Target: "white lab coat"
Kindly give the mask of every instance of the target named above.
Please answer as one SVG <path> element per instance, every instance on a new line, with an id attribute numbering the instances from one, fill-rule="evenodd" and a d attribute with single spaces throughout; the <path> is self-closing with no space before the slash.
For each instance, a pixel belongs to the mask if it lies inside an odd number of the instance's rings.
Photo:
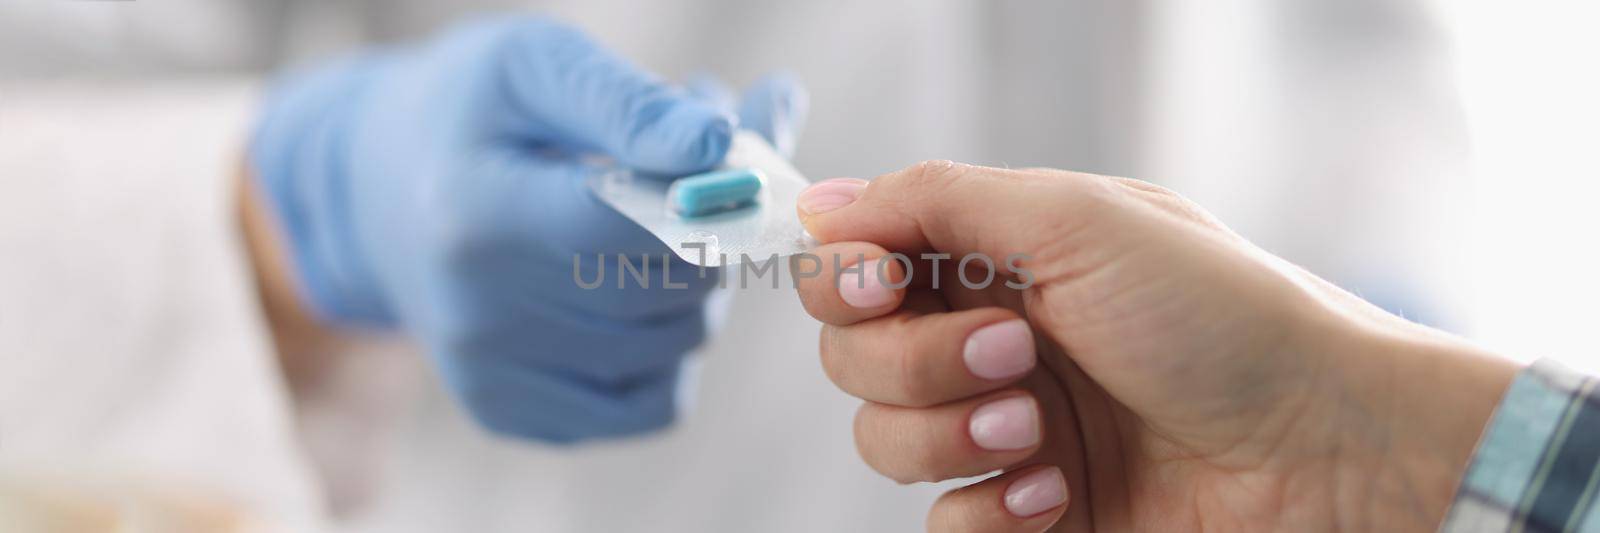
<path id="1" fill-rule="evenodd" d="M 258 515 L 293 524 L 320 521 L 334 500 L 336 529 L 355 531 L 887 531 L 916 529 L 939 486 L 898 487 L 873 475 L 855 457 L 849 429 L 855 402 L 827 385 L 815 357 L 816 329 L 789 292 L 751 290 L 738 296 L 727 325 L 705 350 L 698 405 L 684 422 L 662 435 L 573 449 L 491 440 L 467 422 L 416 356 L 384 353 L 354 356 L 345 372 L 370 389 L 303 415 L 295 433 L 227 221 L 223 178 L 250 113 L 248 91 L 229 83 L 171 85 L 171 78 L 230 79 L 366 42 L 414 39 L 460 14 L 501 2 L 171 0 L 164 2 L 37 2 L 0 5 L 0 78 L 14 81 L 0 92 L 0 354 L 0 458 L 43 453 L 53 462 L 108 462 L 179 474 L 225 493 Z M 1329 3 L 1301 0 L 1003 2 L 763 2 L 688 0 L 661 2 L 538 2 L 651 69 L 675 78 L 706 70 L 740 83 L 776 66 L 794 70 L 813 92 L 813 113 L 795 163 L 813 178 L 869 176 L 933 157 L 1012 166 L 1051 166 L 1143 177 L 1178 188 L 1269 249 L 1408 311 L 1449 323 L 1451 277 L 1422 275 L 1451 260 L 1448 205 L 1463 151 L 1438 32 L 1417 5 L 1386 0 Z M 110 75 L 145 90 L 80 80 Z"/>

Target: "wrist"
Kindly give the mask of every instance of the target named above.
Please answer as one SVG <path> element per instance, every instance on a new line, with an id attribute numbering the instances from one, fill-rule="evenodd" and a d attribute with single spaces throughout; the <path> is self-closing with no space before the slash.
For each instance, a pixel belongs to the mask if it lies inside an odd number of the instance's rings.
<path id="1" fill-rule="evenodd" d="M 247 164 L 241 164 L 235 179 L 235 209 L 237 226 L 255 285 L 262 314 L 271 337 L 281 368 L 292 391 L 303 391 L 323 373 L 330 359 L 325 357 L 342 345 L 344 336 L 320 323 L 299 296 L 284 237 L 277 231 Z"/>
<path id="2" fill-rule="evenodd" d="M 1348 445 L 1339 460 L 1343 483 L 1335 492 L 1339 522 L 1365 529 L 1381 526 L 1391 530 L 1436 531 L 1451 503 L 1480 436 L 1520 367 L 1515 363 L 1487 353 L 1458 338 L 1392 317 L 1387 323 L 1353 323 L 1346 327 L 1337 374 L 1344 392 L 1342 408 L 1347 418 L 1366 420 L 1339 438 Z"/>
<path id="3" fill-rule="evenodd" d="M 283 77 L 269 92 L 248 148 L 248 176 L 269 226 L 278 234 L 298 298 L 314 316 L 325 323 L 388 325 L 392 322 L 354 232 L 350 191 L 352 137 L 357 135 L 364 94 L 388 62 L 388 55 L 375 53 L 359 56 Z"/>

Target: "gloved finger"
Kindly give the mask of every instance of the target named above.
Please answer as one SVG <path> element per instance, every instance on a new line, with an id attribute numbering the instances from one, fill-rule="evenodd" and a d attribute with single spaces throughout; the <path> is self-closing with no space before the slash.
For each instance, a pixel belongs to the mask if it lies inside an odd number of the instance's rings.
<path id="1" fill-rule="evenodd" d="M 439 329 L 429 332 L 429 338 L 438 339 L 440 353 L 467 358 L 494 360 L 523 371 L 557 373 L 574 380 L 586 381 L 596 388 L 622 387 L 676 364 L 682 356 L 701 344 L 708 334 L 703 292 L 691 300 L 677 296 L 684 290 L 600 287 L 590 293 L 609 293 L 620 305 L 602 309 L 588 301 L 568 299 L 554 300 L 550 290 L 540 291 L 540 286 L 566 285 L 562 279 L 544 279 L 542 283 L 521 283 L 509 279 L 504 282 L 473 285 L 434 304 L 462 318 L 433 326 Z M 676 300 L 676 306 L 661 305 L 660 300 Z M 640 307 L 655 307 L 655 312 L 640 312 Z"/>
<path id="2" fill-rule="evenodd" d="M 930 510 L 927 522 L 928 532 L 1017 533 L 1034 533 L 1044 531 L 1058 522 L 1066 510 L 1069 497 L 1069 490 L 1061 469 L 1053 465 L 1044 464 L 1014 470 L 974 484 L 947 492 L 936 501 Z"/>
<path id="3" fill-rule="evenodd" d="M 454 280 L 452 289 L 403 307 L 423 310 L 451 320 L 415 320 L 436 329 L 422 336 L 440 341 L 439 352 L 515 362 L 530 371 L 543 370 L 595 381 L 597 387 L 617 386 L 676 363 L 682 354 L 703 342 L 705 332 L 704 302 L 716 283 L 715 274 L 703 276 L 643 229 L 595 199 L 584 182 L 598 170 L 573 156 L 556 153 L 529 153 L 509 146 L 485 154 L 472 179 L 497 181 L 496 186 L 440 189 L 450 215 L 439 220 L 437 231 L 453 233 L 437 240 L 450 244 L 437 275 Z M 537 333 L 535 346 L 522 342 Z"/>
<path id="4" fill-rule="evenodd" d="M 739 113 L 740 127 L 755 131 L 768 140 L 778 152 L 787 157 L 793 156 L 797 141 L 803 130 L 809 111 L 809 94 L 795 76 L 787 72 L 779 71 L 764 75 L 746 89 L 741 99 Z"/>
<path id="5" fill-rule="evenodd" d="M 683 84 L 684 89 L 693 97 L 717 109 L 728 116 L 737 116 L 735 97 L 729 88 L 716 77 L 707 73 L 697 73 L 689 77 Z"/>
<path id="6" fill-rule="evenodd" d="M 532 18 L 511 22 L 504 34 L 508 43 L 498 48 L 511 109 L 519 111 L 519 126 L 551 143 L 583 145 L 599 149 L 627 165 L 651 173 L 682 174 L 706 170 L 721 161 L 730 143 L 733 125 L 717 108 L 689 96 L 592 41 L 581 31 L 545 18 Z"/>
<path id="7" fill-rule="evenodd" d="M 446 230 L 458 233 L 445 240 L 469 245 L 478 241 L 488 241 L 482 245 L 501 244 L 508 240 L 560 258 L 570 266 L 570 254 L 659 254 L 671 250 L 647 231 L 599 199 L 590 189 L 590 182 L 612 170 L 607 166 L 590 162 L 570 153 L 553 151 L 528 151 L 520 146 L 495 146 L 483 148 L 469 178 L 483 182 L 471 187 L 440 187 L 437 192 L 450 204 L 446 207 L 453 215 Z"/>
<path id="8" fill-rule="evenodd" d="M 586 183 L 605 170 L 566 153 L 532 152 L 506 145 L 484 155 L 472 179 L 502 181 L 493 187 L 442 188 L 453 214 L 440 230 L 457 233 L 444 241 L 458 247 L 453 255 L 472 259 L 472 275 L 504 281 L 490 285 L 501 294 L 486 294 L 481 297 L 552 303 L 578 317 L 601 316 L 648 322 L 697 308 L 717 282 L 718 270 L 699 268 L 680 259 L 656 237 L 598 199 Z"/>
<path id="9" fill-rule="evenodd" d="M 1034 339 L 1027 323 L 1008 309 L 989 307 L 961 311 L 921 314 L 904 309 L 894 314 L 843 327 L 824 325 L 821 335 L 821 359 L 826 375 L 846 393 L 869 401 L 906 407 L 925 407 L 991 391 L 1015 383 L 1036 366 Z M 914 291 L 904 307 L 909 309 L 911 300 L 930 292 Z"/>
<path id="10" fill-rule="evenodd" d="M 796 276 L 797 287 L 803 305 L 810 315 L 827 324 L 843 326 L 890 313 L 899 307 L 906 287 L 898 287 L 905 279 L 904 265 L 898 261 L 887 257 L 888 251 L 874 244 L 861 242 L 825 244 L 804 255 L 821 259 L 815 275 Z M 800 272 L 801 265 L 793 263 L 791 271 Z M 798 261 L 801 256 L 793 256 L 792 261 Z"/>
<path id="11" fill-rule="evenodd" d="M 1027 390 L 1011 389 L 929 408 L 908 408 L 868 402 L 858 410 L 854 426 L 857 449 L 864 461 L 877 472 L 901 483 L 930 482 L 978 475 L 1015 464 L 1026 459 L 1039 449 L 1044 434 L 1043 419 L 1038 402 Z"/>

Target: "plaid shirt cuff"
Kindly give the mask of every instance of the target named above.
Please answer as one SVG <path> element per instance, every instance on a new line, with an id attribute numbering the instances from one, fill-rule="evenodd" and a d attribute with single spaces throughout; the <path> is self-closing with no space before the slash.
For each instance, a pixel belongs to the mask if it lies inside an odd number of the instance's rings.
<path id="1" fill-rule="evenodd" d="M 1594 378 L 1577 374 L 1551 361 L 1540 360 L 1519 374 L 1509 388 L 1479 443 L 1441 531 L 1453 533 L 1590 531 L 1600 533 L 1600 517 L 1596 517 L 1595 499 L 1600 493 L 1600 400 Z"/>

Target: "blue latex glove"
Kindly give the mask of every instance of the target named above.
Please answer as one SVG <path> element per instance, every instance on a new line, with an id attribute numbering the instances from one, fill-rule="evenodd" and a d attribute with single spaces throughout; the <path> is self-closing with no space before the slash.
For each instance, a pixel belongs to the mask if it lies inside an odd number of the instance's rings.
<path id="1" fill-rule="evenodd" d="M 378 52 L 286 78 L 270 95 L 250 151 L 256 175 L 287 237 L 304 298 L 326 322 L 403 329 L 422 341 L 451 389 L 484 426 L 499 433 L 558 442 L 635 433 L 665 426 L 675 415 L 674 394 L 684 356 L 706 337 L 705 302 L 716 278 L 700 279 L 694 267 L 673 257 L 672 281 L 688 283 L 688 289 L 663 289 L 662 267 L 671 251 L 642 229 L 594 198 L 583 182 L 595 169 L 583 155 L 600 153 L 641 171 L 673 176 L 702 171 L 721 161 L 738 120 L 788 147 L 805 111 L 805 93 L 787 77 L 767 77 L 750 89 L 737 121 L 724 102 L 675 89 L 596 45 L 581 32 L 546 19 L 517 17 L 464 24 L 421 47 Z M 651 289 L 616 288 L 616 255 L 650 256 Z M 595 280 L 596 252 L 611 258 L 604 288 L 585 291 L 574 282 L 574 254 L 582 254 L 583 280 Z"/>

